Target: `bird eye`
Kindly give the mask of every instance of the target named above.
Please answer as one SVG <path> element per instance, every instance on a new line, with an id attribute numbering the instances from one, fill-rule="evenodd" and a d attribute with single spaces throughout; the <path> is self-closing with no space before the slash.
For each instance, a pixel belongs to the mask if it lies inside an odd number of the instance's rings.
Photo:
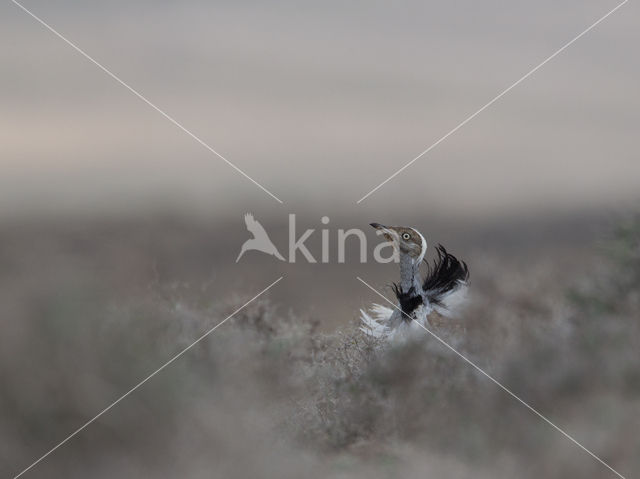
<path id="1" fill-rule="evenodd" d="M 403 232 L 402 237 L 405 240 L 409 240 L 411 236 L 410 235 L 409 233 L 404 233 Z"/>

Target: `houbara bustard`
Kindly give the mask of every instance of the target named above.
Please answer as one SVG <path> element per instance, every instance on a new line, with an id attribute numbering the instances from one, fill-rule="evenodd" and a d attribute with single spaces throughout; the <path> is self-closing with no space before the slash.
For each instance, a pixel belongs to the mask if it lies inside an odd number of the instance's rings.
<path id="1" fill-rule="evenodd" d="M 449 253 L 440 245 L 436 246 L 437 256 L 433 266 L 426 262 L 426 274 L 423 279 L 419 271 L 427 250 L 427 243 L 423 235 L 414 228 L 384 226 L 377 223 L 371 223 L 393 246 L 399 256 L 400 282 L 392 284 L 397 300 L 397 308 L 391 308 L 375 303 L 369 313 L 361 309 L 361 330 L 375 337 L 390 340 L 407 337 L 417 331 L 425 332 L 416 322 L 420 323 L 423 327 L 430 327 L 429 316 L 434 311 L 444 316 L 450 316 L 453 308 L 463 300 L 466 291 L 469 274 L 467 265 Z"/>

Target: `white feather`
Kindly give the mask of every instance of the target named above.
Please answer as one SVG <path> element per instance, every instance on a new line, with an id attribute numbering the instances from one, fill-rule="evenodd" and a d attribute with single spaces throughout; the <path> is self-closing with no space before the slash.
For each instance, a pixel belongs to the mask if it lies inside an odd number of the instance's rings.
<path id="1" fill-rule="evenodd" d="M 377 338 L 381 338 L 387 336 L 389 332 L 389 328 L 386 324 L 393 314 L 393 310 L 379 304 L 373 304 L 370 310 L 370 314 L 364 310 L 360 310 L 361 314 L 360 319 L 362 323 L 360 329 L 365 333 Z"/>
<path id="2" fill-rule="evenodd" d="M 440 305 L 434 305 L 434 310 L 446 317 L 453 317 L 460 309 L 461 305 L 465 302 L 468 289 L 466 282 L 459 282 L 457 287 L 449 292 L 440 299 Z"/>
<path id="3" fill-rule="evenodd" d="M 420 256 L 416 259 L 416 263 L 419 264 L 422 262 L 427 251 L 427 243 L 425 238 L 417 229 L 413 228 L 411 228 L 412 230 L 418 234 L 421 239 L 421 252 Z"/>
<path id="4" fill-rule="evenodd" d="M 360 330 L 369 335 L 376 338 L 383 339 L 391 343 L 401 343 L 412 337 L 425 334 L 424 328 L 429 328 L 428 316 L 434 309 L 428 305 L 422 305 L 417 308 L 415 312 L 415 320 L 400 321 L 394 328 L 389 323 L 394 310 L 379 304 L 373 304 L 368 312 L 364 310 L 360 310 L 361 314 L 360 319 L 362 324 Z"/>

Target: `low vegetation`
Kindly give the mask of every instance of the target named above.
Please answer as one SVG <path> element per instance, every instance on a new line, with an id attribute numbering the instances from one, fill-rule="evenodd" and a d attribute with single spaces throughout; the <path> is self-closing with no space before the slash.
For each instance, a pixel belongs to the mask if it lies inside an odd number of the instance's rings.
<path id="1" fill-rule="evenodd" d="M 315 320 L 288 313 L 266 300 L 253 303 L 35 468 L 33 477 L 303 477 L 613 477 L 612 473 L 505 391 L 427 334 L 398 348 L 380 344 L 358 331 L 355 314 L 349 325 L 332 334 L 319 333 Z M 600 260 L 589 263 L 588 272 L 564 281 L 556 280 L 554 264 L 510 269 L 491 257 L 472 270 L 472 298 L 460 319 L 437 322 L 436 334 L 622 474 L 632 476 L 640 470 L 640 220 L 621 226 L 601 249 Z M 15 473 L 83 423 L 242 303 L 242 297 L 224 304 L 212 303 L 208 291 L 182 295 L 179 285 L 153 285 L 148 297 L 97 309 L 101 295 L 81 282 L 69 286 L 66 296 L 43 294 L 32 306 L 40 313 L 2 339 L 0 469 L 3 475 Z M 46 370 L 30 370 L 29 364 L 48 364 Z"/>

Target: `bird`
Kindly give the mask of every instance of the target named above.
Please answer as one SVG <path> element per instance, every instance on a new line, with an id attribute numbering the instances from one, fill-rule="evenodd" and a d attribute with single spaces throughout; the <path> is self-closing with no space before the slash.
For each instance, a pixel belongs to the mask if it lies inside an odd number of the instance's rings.
<path id="1" fill-rule="evenodd" d="M 467 264 L 448 252 L 441 244 L 436 246 L 437 257 L 432 266 L 424 260 L 427 250 L 427 243 L 423 235 L 416 229 L 411 227 L 385 226 L 378 223 L 369 224 L 392 245 L 399 258 L 400 274 L 400 281 L 392 286 L 397 301 L 395 309 L 378 304 L 373 304 L 369 312 L 360 309 L 361 330 L 366 334 L 384 340 L 393 341 L 399 339 L 406 339 L 430 326 L 429 315 L 434 312 L 450 318 L 454 309 L 464 298 L 468 286 L 469 272 Z M 423 261 L 426 265 L 426 275 L 422 277 L 419 270 Z"/>
<path id="2" fill-rule="evenodd" d="M 257 250 L 276 257 L 281 261 L 285 261 L 285 259 L 278 251 L 276 247 L 270 239 L 264 228 L 254 217 L 251 213 L 247 213 L 244 217 L 247 230 L 252 233 L 253 237 L 244 242 L 241 248 L 241 250 L 236 260 L 236 264 L 247 250 Z"/>

